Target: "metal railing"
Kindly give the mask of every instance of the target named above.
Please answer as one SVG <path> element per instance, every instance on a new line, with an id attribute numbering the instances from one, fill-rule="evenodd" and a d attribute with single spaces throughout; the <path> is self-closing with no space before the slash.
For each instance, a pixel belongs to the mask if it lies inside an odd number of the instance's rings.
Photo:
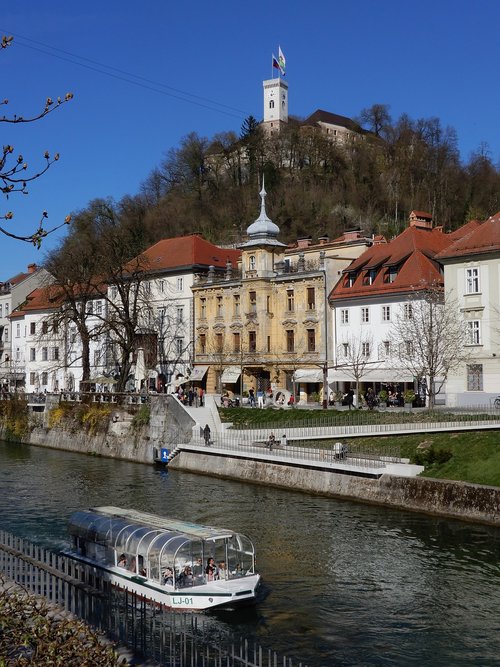
<path id="1" fill-rule="evenodd" d="M 93 566 L 78 562 L 61 554 L 56 554 L 42 547 L 0 529 L 0 570 L 6 578 L 17 583 L 29 592 L 43 597 L 103 632 L 111 639 L 130 648 L 138 655 L 169 667 L 260 667 L 293 666 L 292 660 L 245 638 L 236 638 L 227 634 L 209 616 L 202 618 L 194 614 L 161 610 L 153 600 L 145 599 L 129 590 L 119 590 L 111 586 L 106 574 Z M 301 667 L 302 663 L 294 662 Z"/>
<path id="2" fill-rule="evenodd" d="M 306 443 L 298 442 L 287 438 L 287 444 L 283 446 L 280 442 L 283 426 L 281 430 L 275 430 L 276 441 L 271 450 L 268 443 L 269 430 L 242 431 L 237 434 L 225 433 L 212 435 L 208 446 L 226 452 L 249 458 L 260 458 L 264 457 L 275 461 L 292 462 L 332 467 L 345 466 L 367 469 L 383 469 L 387 463 L 401 463 L 399 447 L 390 445 L 378 448 L 368 449 L 354 442 L 348 442 L 344 439 L 340 442 L 327 442 L 311 439 Z M 207 447 L 202 434 L 192 439 L 190 444 L 198 449 Z M 189 445 L 180 445 L 181 449 L 189 448 Z"/>

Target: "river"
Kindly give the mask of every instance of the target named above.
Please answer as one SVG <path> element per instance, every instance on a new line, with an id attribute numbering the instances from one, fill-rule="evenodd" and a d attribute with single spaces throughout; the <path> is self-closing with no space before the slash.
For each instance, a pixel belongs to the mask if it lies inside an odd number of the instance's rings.
<path id="1" fill-rule="evenodd" d="M 226 631 L 256 638 L 259 643 L 313 667 L 344 665 L 461 665 L 500 665 L 500 533 L 498 529 L 264 487 L 101 458 L 0 442 L 0 527 L 56 550 L 67 544 L 66 521 L 72 510 L 98 505 L 111 504 L 238 530 L 251 536 L 256 544 L 259 568 L 269 593 L 253 610 L 219 613 L 213 620 Z"/>

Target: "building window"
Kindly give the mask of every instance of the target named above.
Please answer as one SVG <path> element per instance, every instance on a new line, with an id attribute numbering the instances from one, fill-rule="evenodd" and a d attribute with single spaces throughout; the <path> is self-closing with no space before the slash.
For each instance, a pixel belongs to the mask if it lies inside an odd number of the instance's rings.
<path id="1" fill-rule="evenodd" d="M 30 335 L 35 335 L 36 331 L 36 324 L 33 322 L 31 322 L 30 325 Z"/>
<path id="2" fill-rule="evenodd" d="M 8 342 L 9 338 L 9 330 L 7 326 L 5 329 L 4 338 L 5 342 Z"/>
<path id="3" fill-rule="evenodd" d="M 287 352 L 294 352 L 294 331 L 292 330 L 286 330 L 286 346 Z"/>
<path id="4" fill-rule="evenodd" d="M 405 353 L 408 357 L 413 355 L 414 350 L 412 341 L 405 341 L 404 344 L 404 351 Z"/>
<path id="5" fill-rule="evenodd" d="M 165 281 L 163 280 L 159 280 L 158 283 L 158 288 L 160 293 L 164 293 L 165 289 Z"/>
<path id="6" fill-rule="evenodd" d="M 95 313 L 98 315 L 102 315 L 103 309 L 103 302 L 99 300 L 95 302 Z"/>
<path id="7" fill-rule="evenodd" d="M 200 301 L 200 317 L 201 319 L 205 319 L 206 317 L 206 298 L 201 298 Z"/>
<path id="8" fill-rule="evenodd" d="M 206 352 L 206 334 L 200 334 L 199 337 L 199 350 L 201 354 L 205 354 Z"/>
<path id="9" fill-rule="evenodd" d="M 249 303 L 250 309 L 249 309 L 251 313 L 256 313 L 257 311 L 257 298 L 256 293 L 255 291 L 251 291 L 250 293 L 249 291 Z"/>
<path id="10" fill-rule="evenodd" d="M 182 306 L 178 306 L 176 310 L 177 314 L 177 324 L 182 324 L 184 320 L 184 307 Z"/>
<path id="11" fill-rule="evenodd" d="M 354 272 L 350 272 L 352 273 L 348 273 L 346 282 L 346 286 L 349 287 L 353 287 L 357 277 L 357 274 Z"/>
<path id="12" fill-rule="evenodd" d="M 268 353 L 271 352 L 271 337 L 269 336 L 267 336 L 267 351 Z"/>
<path id="13" fill-rule="evenodd" d="M 344 357 L 348 357 L 349 353 L 349 343 L 343 343 L 342 346 L 342 352 Z"/>
<path id="14" fill-rule="evenodd" d="M 20 348 L 16 348 L 15 358 L 17 362 L 21 361 L 21 352 Z M 6 355 L 5 361 L 8 361 L 8 356 Z"/>
<path id="15" fill-rule="evenodd" d="M 256 352 L 256 332 L 254 331 L 250 331 L 248 335 L 249 337 L 249 352 Z"/>
<path id="16" fill-rule="evenodd" d="M 20 323 L 17 323 L 16 326 L 16 337 L 19 338 L 20 336 Z"/>
<path id="17" fill-rule="evenodd" d="M 51 349 L 51 359 L 54 361 L 58 361 L 59 359 L 59 347 L 54 347 L 52 348 Z"/>
<path id="18" fill-rule="evenodd" d="M 256 267 L 256 259 L 255 255 L 250 255 L 249 258 L 249 262 L 248 267 L 250 271 L 255 271 Z"/>
<path id="19" fill-rule="evenodd" d="M 41 377 L 41 384 L 42 386 L 46 386 L 48 383 L 48 373 L 46 372 L 42 372 Z"/>
<path id="20" fill-rule="evenodd" d="M 184 339 L 179 337 L 175 339 L 176 352 L 177 356 L 181 356 L 183 354 L 184 350 Z"/>
<path id="21" fill-rule="evenodd" d="M 0 304 L 0 319 L 3 315 L 3 306 L 4 305 Z"/>
<path id="22" fill-rule="evenodd" d="M 363 284 L 366 285 L 372 285 L 375 279 L 376 275 L 376 270 L 374 269 L 370 269 L 366 271 L 366 272 L 363 279 Z"/>
<path id="23" fill-rule="evenodd" d="M 341 324 L 348 324 L 349 322 L 349 310 L 347 309 L 341 309 Z"/>
<path id="24" fill-rule="evenodd" d="M 479 293 L 479 268 L 466 268 L 466 294 L 472 294 Z"/>
<path id="25" fill-rule="evenodd" d="M 223 297 L 221 296 L 217 296 L 216 299 L 216 316 L 218 317 L 222 317 L 223 315 Z"/>
<path id="26" fill-rule="evenodd" d="M 483 391 L 483 364 L 467 364 L 467 391 Z"/>
<path id="27" fill-rule="evenodd" d="M 92 301 L 88 301 L 86 305 L 86 310 L 87 314 L 92 315 L 93 313 L 93 303 Z"/>
<path id="28" fill-rule="evenodd" d="M 361 310 L 361 319 L 362 323 L 369 323 L 369 308 L 367 307 L 362 307 Z"/>
<path id="29" fill-rule="evenodd" d="M 270 313 L 270 310 L 271 298 L 268 294 L 266 297 L 266 312 L 269 313 Z"/>
<path id="30" fill-rule="evenodd" d="M 239 332 L 234 332 L 233 335 L 233 352 L 238 353 L 236 352 L 240 352 L 241 345 L 240 334 Z"/>
<path id="31" fill-rule="evenodd" d="M 43 347 L 42 350 L 42 361 L 47 361 L 48 359 L 48 349 L 47 347 Z"/>
<path id="32" fill-rule="evenodd" d="M 371 356 L 370 355 L 370 343 L 368 342 L 363 342 L 362 345 L 362 356 L 367 357 Z"/>
<path id="33" fill-rule="evenodd" d="M 238 294 L 233 296 L 233 313 L 235 317 L 239 317 L 240 315 L 240 295 Z"/>
<path id="34" fill-rule="evenodd" d="M 293 290 L 287 290 L 287 310 L 290 312 L 294 311 L 294 294 Z"/>
<path id="35" fill-rule="evenodd" d="M 389 267 L 386 272 L 385 276 L 384 277 L 384 282 L 387 283 L 393 283 L 396 279 L 398 274 L 398 270 L 397 267 Z"/>
<path id="36" fill-rule="evenodd" d="M 52 327 L 54 335 L 55 334 L 57 334 L 59 330 L 59 325 L 58 321 L 54 321 Z"/>
<path id="37" fill-rule="evenodd" d="M 481 345 L 481 338 L 480 321 L 478 320 L 467 321 L 467 345 Z"/>
<path id="38" fill-rule="evenodd" d="M 390 341 L 383 341 L 383 351 L 385 356 L 388 357 L 390 356 L 391 350 Z"/>
<path id="39" fill-rule="evenodd" d="M 42 334 L 47 334 L 49 329 L 47 321 L 43 321 L 42 324 Z"/>
<path id="40" fill-rule="evenodd" d="M 36 376 L 35 372 L 30 372 L 30 385 L 34 386 L 36 381 Z"/>
<path id="41" fill-rule="evenodd" d="M 7 304 L 5 304 L 5 309 L 4 307 L 5 312 L 5 316 L 6 318 L 9 312 L 9 305 Z"/>
<path id="42" fill-rule="evenodd" d="M 390 306 L 382 306 L 382 320 L 385 321 L 390 321 L 391 317 L 391 311 Z"/>
<path id="43" fill-rule="evenodd" d="M 316 350 L 316 333 L 315 329 L 308 329 L 307 332 L 307 348 L 308 352 L 315 352 Z"/>
<path id="44" fill-rule="evenodd" d="M 408 304 L 404 304 L 404 315 L 403 315 L 405 320 L 409 320 L 413 319 L 413 308 L 411 303 L 406 303 Z"/>
<path id="45" fill-rule="evenodd" d="M 270 109 L 274 109 L 274 100 L 270 100 L 269 103 L 269 107 Z"/>
<path id="46" fill-rule="evenodd" d="M 111 289 L 111 297 L 113 301 L 117 300 L 118 296 L 118 291 L 117 287 L 113 286 Z"/>
<path id="47" fill-rule="evenodd" d="M 315 289 L 314 287 L 310 287 L 308 288 L 307 289 L 307 306 L 308 310 L 314 310 L 316 306 L 315 301 Z"/>
<path id="48" fill-rule="evenodd" d="M 35 361 L 36 359 L 36 349 L 34 348 L 30 348 L 30 359 L 31 361 Z"/>
<path id="49" fill-rule="evenodd" d="M 179 292 L 183 291 L 184 287 L 184 281 L 183 277 L 177 277 L 177 291 Z"/>

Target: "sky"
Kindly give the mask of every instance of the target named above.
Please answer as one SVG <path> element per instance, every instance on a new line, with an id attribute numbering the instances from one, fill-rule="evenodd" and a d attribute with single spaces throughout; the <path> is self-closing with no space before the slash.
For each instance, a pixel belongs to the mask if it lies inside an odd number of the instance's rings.
<path id="1" fill-rule="evenodd" d="M 220 131 L 240 131 L 243 120 L 250 114 L 261 120 L 263 113 L 262 80 L 273 77 L 272 58 L 280 46 L 286 58 L 286 77 L 289 87 L 289 113 L 304 118 L 319 108 L 353 118 L 375 103 L 387 104 L 394 120 L 406 112 L 413 118 L 437 118 L 457 131 L 462 161 L 486 143 L 493 162 L 500 161 L 498 50 L 496 37 L 500 20 L 500 3 L 496 0 L 420 0 L 419 4 L 392 0 L 358 0 L 353 3 L 319 0 L 312 5 L 296 0 L 280 3 L 258 0 L 248 3 L 227 0 L 176 2 L 169 0 L 113 0 L 76 3 L 59 0 L 6 2 L 0 17 L 0 35 L 14 35 L 12 46 L 0 51 L 0 100 L 9 99 L 1 114 L 36 115 L 47 100 L 73 92 L 74 100 L 34 124 L 0 124 L 2 145 L 10 144 L 34 170 L 40 168 L 46 150 L 61 157 L 43 177 L 29 185 L 29 195 L 15 194 L 0 201 L 0 216 L 11 210 L 15 217 L 5 224 L 10 231 L 26 235 L 36 230 L 42 211 L 48 212 L 47 227 L 59 225 L 67 215 L 83 209 L 95 198 L 134 195 L 165 154 L 191 132 L 210 138 Z M 0 235 L 0 282 L 26 270 L 28 263 L 42 264 L 45 256 L 71 228 L 45 238 L 41 249 Z M 256 192 L 256 216 L 260 204 Z"/>

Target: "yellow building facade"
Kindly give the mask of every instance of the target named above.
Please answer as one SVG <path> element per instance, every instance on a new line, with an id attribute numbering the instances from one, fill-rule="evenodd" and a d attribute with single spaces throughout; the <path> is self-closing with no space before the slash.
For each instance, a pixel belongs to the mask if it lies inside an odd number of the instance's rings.
<path id="1" fill-rule="evenodd" d="M 300 239 L 293 248 L 278 241 L 279 229 L 266 215 L 264 187 L 261 192 L 261 210 L 259 218 L 247 228 L 247 241 L 240 245 L 241 257 L 237 267 L 229 265 L 223 278 L 211 272 L 193 285 L 195 342 L 194 365 L 206 373 L 206 390 L 210 393 L 246 394 L 250 389 L 272 392 L 274 399 L 287 400 L 293 394 L 296 401 L 320 400 L 326 387 L 328 360 L 332 358 L 331 313 L 327 297 L 344 268 L 366 248 L 370 241 L 355 231 L 332 242 L 323 237 L 314 246 L 309 239 Z"/>

